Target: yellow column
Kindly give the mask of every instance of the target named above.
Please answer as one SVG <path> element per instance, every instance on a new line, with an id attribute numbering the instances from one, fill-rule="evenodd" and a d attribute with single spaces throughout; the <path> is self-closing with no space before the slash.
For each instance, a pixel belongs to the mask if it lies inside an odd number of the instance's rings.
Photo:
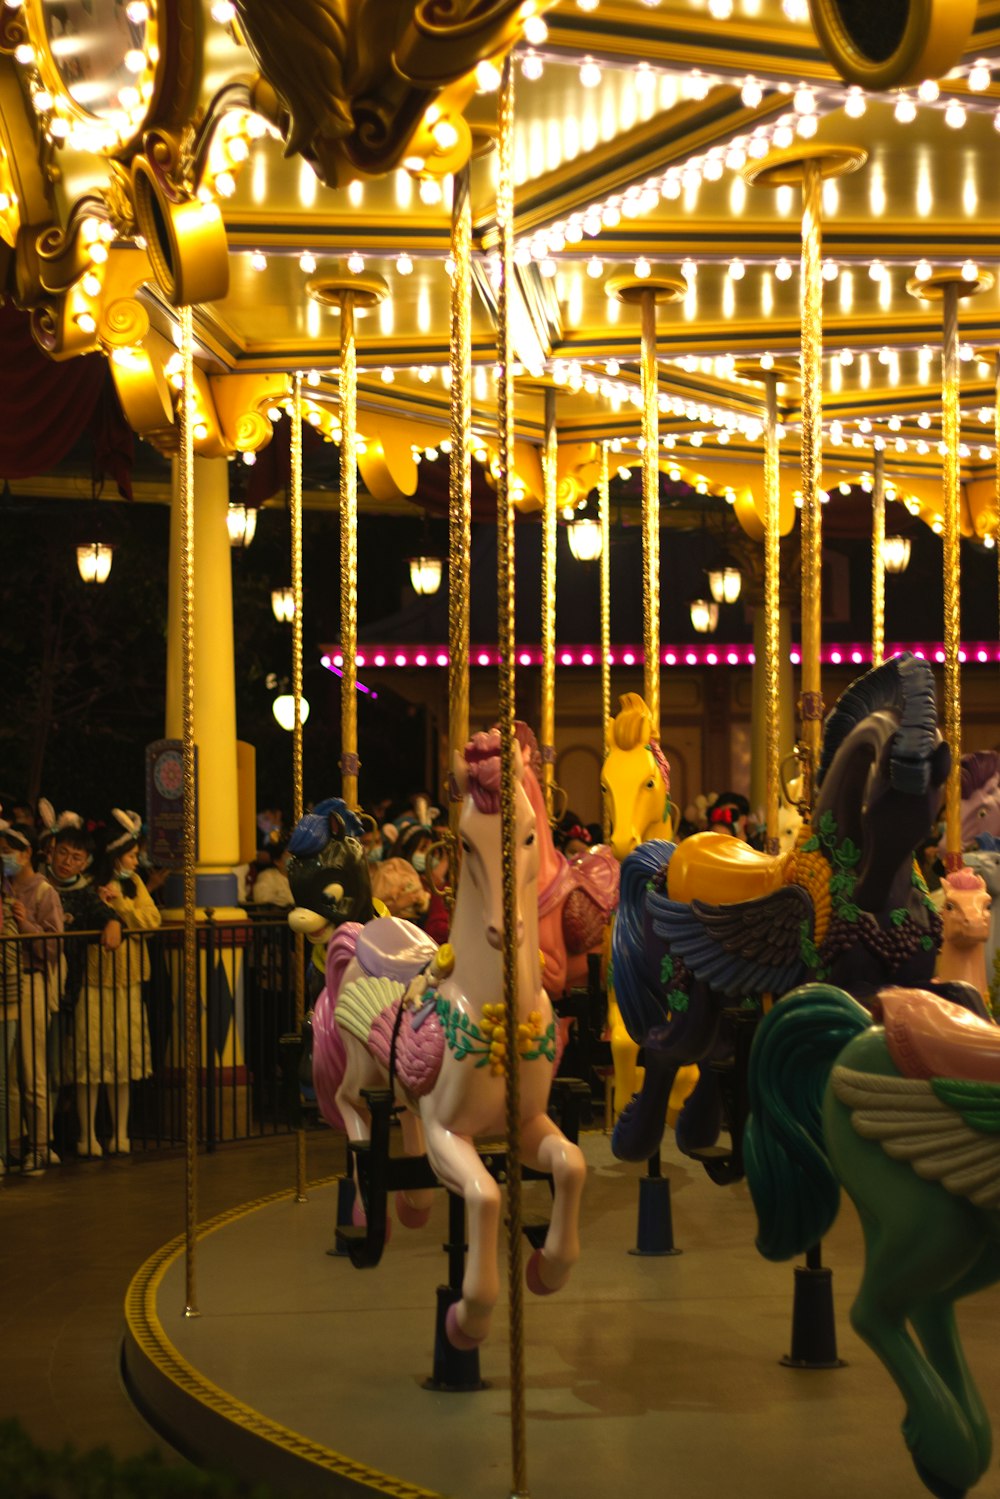
<path id="1" fill-rule="evenodd" d="M 231 567 L 231 551 L 226 522 L 229 494 L 228 465 L 225 459 L 194 459 L 194 550 L 197 561 L 194 580 L 194 637 L 198 647 L 194 691 L 194 734 L 197 751 L 197 903 L 227 917 L 240 917 L 235 869 L 240 853 Z M 182 693 L 179 463 L 173 469 L 168 611 L 166 721 L 166 737 L 180 739 L 183 731 Z"/>
<path id="2" fill-rule="evenodd" d="M 557 473 L 558 443 L 556 423 L 556 392 L 548 388 L 545 392 L 545 439 L 543 455 L 544 494 L 542 528 L 542 600 L 541 633 L 542 654 L 541 677 L 540 749 L 542 760 L 542 781 L 547 813 L 552 819 L 555 754 L 556 582 L 557 510 Z"/>

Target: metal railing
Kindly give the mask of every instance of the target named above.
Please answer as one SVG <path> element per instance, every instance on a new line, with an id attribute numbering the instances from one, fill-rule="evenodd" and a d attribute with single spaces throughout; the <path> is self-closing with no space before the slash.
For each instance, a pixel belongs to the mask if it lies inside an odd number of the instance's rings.
<path id="1" fill-rule="evenodd" d="M 166 925 L 153 932 L 125 931 L 117 951 L 104 949 L 99 932 L 0 937 L 0 1158 L 7 1170 L 33 1170 L 56 1157 L 73 1158 L 181 1147 L 184 1137 L 183 927 Z M 283 1080 L 281 1037 L 294 1029 L 295 938 L 275 908 L 249 908 L 244 921 L 206 919 L 198 924 L 198 1141 L 211 1151 L 218 1143 L 291 1132 L 295 1107 Z"/>

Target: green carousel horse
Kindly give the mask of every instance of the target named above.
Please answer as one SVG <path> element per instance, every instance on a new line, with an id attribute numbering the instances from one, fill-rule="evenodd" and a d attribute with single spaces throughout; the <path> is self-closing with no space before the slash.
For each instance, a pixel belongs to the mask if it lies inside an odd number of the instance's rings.
<path id="1" fill-rule="evenodd" d="M 758 1249 L 768 1259 L 785 1260 L 817 1244 L 836 1218 L 841 1182 L 858 1208 L 866 1245 L 864 1276 L 851 1315 L 852 1325 L 885 1364 L 907 1403 L 903 1434 L 920 1478 L 937 1499 L 959 1499 L 986 1472 L 991 1456 L 990 1423 L 964 1357 L 955 1320 L 954 1301 L 1000 1281 L 1000 1028 L 961 1006 L 921 990 L 883 989 L 868 1012 L 839 988 L 814 983 L 791 992 L 763 1020 L 753 1046 L 749 1080 L 752 1116 L 745 1135 L 745 1171 L 759 1220 Z"/>

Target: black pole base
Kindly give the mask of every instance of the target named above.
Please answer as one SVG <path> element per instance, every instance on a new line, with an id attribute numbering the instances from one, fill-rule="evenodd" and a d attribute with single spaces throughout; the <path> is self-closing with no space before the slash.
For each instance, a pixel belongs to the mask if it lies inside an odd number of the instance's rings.
<path id="1" fill-rule="evenodd" d="M 673 1239 L 672 1216 L 669 1179 L 660 1175 L 648 1174 L 639 1179 L 639 1202 L 637 1240 L 636 1248 L 627 1251 L 633 1255 L 643 1257 L 662 1257 L 679 1255 L 682 1251 L 675 1247 Z"/>
<path id="2" fill-rule="evenodd" d="M 464 1351 L 456 1349 L 447 1338 L 446 1318 L 449 1308 L 461 1298 L 461 1292 L 449 1286 L 438 1286 L 437 1291 L 433 1369 L 432 1375 L 421 1383 L 424 1389 L 447 1393 L 467 1393 L 486 1389 L 489 1385 L 480 1377 L 479 1350 Z"/>
<path id="3" fill-rule="evenodd" d="M 336 1228 L 343 1228 L 353 1225 L 353 1208 L 356 1194 L 355 1181 L 350 1176 L 339 1179 L 337 1186 Z M 325 1252 L 332 1257 L 348 1257 L 350 1252 L 347 1245 L 338 1240 L 334 1246 Z"/>
<path id="4" fill-rule="evenodd" d="M 847 1366 L 838 1356 L 832 1292 L 832 1269 L 821 1265 L 795 1266 L 791 1352 L 779 1361 L 784 1367 L 800 1369 L 835 1369 Z"/>

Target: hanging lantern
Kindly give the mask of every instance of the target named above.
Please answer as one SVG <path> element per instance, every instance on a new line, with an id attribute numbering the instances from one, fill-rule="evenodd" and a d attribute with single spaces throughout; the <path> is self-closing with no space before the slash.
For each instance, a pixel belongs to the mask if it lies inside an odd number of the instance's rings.
<path id="1" fill-rule="evenodd" d="M 733 566 L 728 565 L 708 572 L 708 580 L 712 599 L 718 604 L 733 604 L 740 598 L 742 578 L 740 570 Z"/>
<path id="2" fill-rule="evenodd" d="M 288 732 L 293 732 L 295 719 L 295 696 L 286 692 L 275 697 L 272 706 L 273 713 L 279 725 Z M 303 697 L 300 699 L 301 711 L 301 721 L 304 725 L 309 716 L 310 706 L 307 698 Z"/>
<path id="3" fill-rule="evenodd" d="M 272 609 L 276 620 L 280 623 L 290 623 L 295 615 L 295 606 L 294 593 L 291 586 L 272 590 L 271 597 Z"/>
<path id="4" fill-rule="evenodd" d="M 596 561 L 602 554 L 602 533 L 600 523 L 595 519 L 582 515 L 569 523 L 567 529 L 571 553 L 577 560 L 585 562 Z"/>
<path id="5" fill-rule="evenodd" d="M 242 503 L 230 503 L 227 514 L 227 526 L 231 547 L 249 547 L 255 535 L 257 520 L 257 511 L 255 507 L 249 507 Z"/>
<path id="6" fill-rule="evenodd" d="M 883 539 L 881 545 L 881 553 L 884 567 L 887 573 L 900 574 L 906 571 L 910 559 L 911 543 L 909 539 L 899 536 L 890 536 Z"/>
<path id="7" fill-rule="evenodd" d="M 76 547 L 77 566 L 82 580 L 86 583 L 102 584 L 106 582 L 111 569 L 113 558 L 113 546 L 103 543 L 95 542 Z"/>
<path id="8" fill-rule="evenodd" d="M 690 607 L 691 622 L 695 630 L 700 634 L 713 633 L 718 626 L 719 606 L 716 602 L 703 599 L 698 599 L 691 602 Z"/>
<path id="9" fill-rule="evenodd" d="M 417 594 L 423 596 L 435 594 L 439 589 L 442 580 L 443 564 L 440 556 L 422 555 L 408 559 L 411 585 Z"/>

